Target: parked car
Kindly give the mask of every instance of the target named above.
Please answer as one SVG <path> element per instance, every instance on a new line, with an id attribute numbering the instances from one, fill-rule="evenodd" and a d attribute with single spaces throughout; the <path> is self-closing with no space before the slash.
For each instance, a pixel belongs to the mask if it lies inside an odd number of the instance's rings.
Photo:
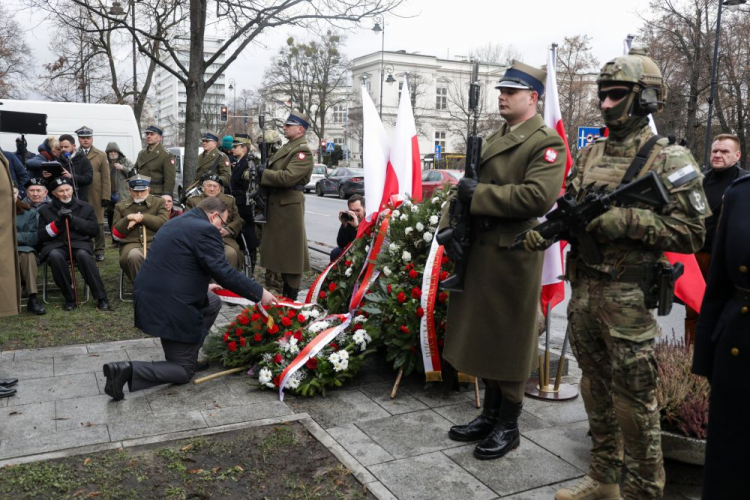
<path id="1" fill-rule="evenodd" d="M 464 176 L 464 171 L 458 170 L 426 170 L 422 172 L 422 184 L 423 198 L 432 197 L 435 191 L 441 189 L 444 184 L 456 185 L 460 179 Z"/>
<path id="2" fill-rule="evenodd" d="M 330 172 L 327 176 L 316 183 L 315 191 L 318 196 L 323 196 L 327 194 L 336 194 L 343 199 L 348 199 L 351 195 L 356 194 L 364 195 L 364 169 L 360 168 L 341 167 Z"/>
<path id="3" fill-rule="evenodd" d="M 305 193 L 315 190 L 316 185 L 318 181 L 326 177 L 326 175 L 328 172 L 328 167 L 324 164 L 314 164 L 312 175 L 310 181 L 304 188 Z"/>

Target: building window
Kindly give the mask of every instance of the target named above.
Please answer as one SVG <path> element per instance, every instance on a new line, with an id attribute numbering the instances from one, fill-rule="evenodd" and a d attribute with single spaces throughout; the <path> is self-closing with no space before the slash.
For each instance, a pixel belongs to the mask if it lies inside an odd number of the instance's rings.
<path id="1" fill-rule="evenodd" d="M 333 137 L 333 141 L 334 145 L 343 145 L 343 139 L 338 137 L 334 138 Z"/>
<path id="2" fill-rule="evenodd" d="M 435 134 L 435 146 L 440 146 L 443 153 L 445 152 L 446 142 L 446 132 L 444 131 L 436 131 Z"/>
<path id="3" fill-rule="evenodd" d="M 346 108 L 345 104 L 336 104 L 333 109 L 333 123 L 343 123 L 345 120 L 346 112 Z"/>
<path id="4" fill-rule="evenodd" d="M 445 87 L 438 87 L 436 90 L 436 110 L 447 110 L 447 101 L 448 89 Z"/>

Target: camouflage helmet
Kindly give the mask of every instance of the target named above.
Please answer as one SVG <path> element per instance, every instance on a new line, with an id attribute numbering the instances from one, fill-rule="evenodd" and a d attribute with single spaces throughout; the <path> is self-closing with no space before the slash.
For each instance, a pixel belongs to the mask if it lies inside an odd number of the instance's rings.
<path id="1" fill-rule="evenodd" d="M 281 136 L 277 131 L 273 130 L 266 130 L 263 135 L 259 134 L 256 139 L 256 143 L 261 143 L 265 137 L 265 142 L 270 144 L 281 143 Z"/>
<path id="2" fill-rule="evenodd" d="M 662 73 L 654 61 L 648 55 L 646 47 L 632 47 L 627 55 L 617 57 L 606 63 L 602 69 L 596 82 L 599 87 L 604 83 L 613 83 L 617 82 L 634 84 L 640 86 L 641 100 L 646 96 L 647 101 L 652 101 L 651 112 L 661 111 L 667 95 L 667 89 L 664 83 Z M 648 97 L 643 94 L 644 89 L 649 89 L 646 93 Z M 657 95 L 653 96 L 654 90 Z"/>

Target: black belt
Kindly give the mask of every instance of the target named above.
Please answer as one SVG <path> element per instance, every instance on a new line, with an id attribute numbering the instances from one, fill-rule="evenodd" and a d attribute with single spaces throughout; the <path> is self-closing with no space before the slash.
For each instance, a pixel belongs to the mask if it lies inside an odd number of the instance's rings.
<path id="1" fill-rule="evenodd" d="M 290 190 L 299 191 L 304 191 L 305 187 L 304 185 L 296 185 L 288 188 L 273 188 L 269 191 L 272 193 L 278 194 L 279 193 Z"/>
<path id="2" fill-rule="evenodd" d="M 593 280 L 611 282 L 638 283 L 642 283 L 649 277 L 649 271 L 647 265 L 631 266 L 619 266 L 616 270 L 611 273 L 606 273 L 587 266 L 579 261 L 576 265 L 576 271 L 578 275 Z"/>
<path id="3" fill-rule="evenodd" d="M 735 285 L 734 292 L 734 297 L 737 301 L 742 302 L 750 302 L 750 290 L 736 286 Z"/>
<path id="4" fill-rule="evenodd" d="M 163 179 L 162 181 L 152 181 L 151 180 L 150 185 L 156 186 L 159 185 L 163 185 L 164 183 Z"/>
<path id="5" fill-rule="evenodd" d="M 506 226 L 530 221 L 532 219 L 524 219 L 506 218 L 486 216 L 478 216 L 472 217 L 472 221 L 478 231 L 488 231 L 500 226 Z"/>

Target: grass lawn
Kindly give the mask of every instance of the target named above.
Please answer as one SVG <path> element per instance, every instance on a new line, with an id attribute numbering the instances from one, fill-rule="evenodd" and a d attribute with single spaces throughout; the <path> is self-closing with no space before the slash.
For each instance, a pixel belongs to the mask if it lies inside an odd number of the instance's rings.
<path id="1" fill-rule="evenodd" d="M 196 438 L 8 467 L 0 469 L 0 499 L 81 499 L 94 498 L 98 500 L 121 499 L 270 499 L 370 499 L 374 498 L 328 450 L 321 444 L 297 421 L 285 424 L 253 428 Z"/>

